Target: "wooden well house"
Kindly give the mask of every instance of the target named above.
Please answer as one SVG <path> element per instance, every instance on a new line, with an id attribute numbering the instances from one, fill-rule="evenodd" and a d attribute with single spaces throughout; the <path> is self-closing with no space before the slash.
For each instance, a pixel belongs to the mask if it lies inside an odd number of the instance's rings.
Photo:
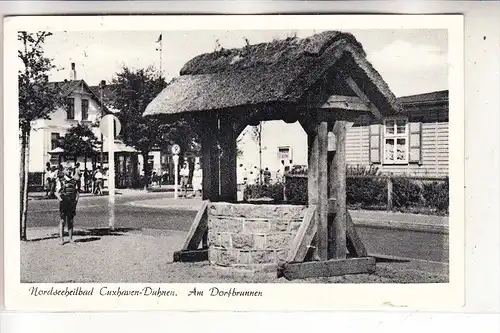
<path id="1" fill-rule="evenodd" d="M 191 120 L 200 135 L 202 148 L 203 186 L 204 204 L 196 216 L 183 248 L 174 255 L 174 261 L 209 260 L 211 264 L 236 270 L 264 268 L 274 270 L 288 279 L 373 272 L 375 268 L 375 259 L 367 256 L 366 250 L 358 236 L 346 207 L 346 171 L 345 146 L 346 128 L 361 119 L 379 123 L 383 117 L 395 115 L 401 111 L 392 92 L 379 74 L 367 60 L 361 44 L 349 33 L 328 31 L 303 39 L 291 38 L 229 50 L 225 49 L 197 56 L 185 64 L 180 73 L 148 106 L 144 115 L 161 117 L 169 123 L 182 117 Z M 236 139 L 244 127 L 268 120 L 282 120 L 288 123 L 300 122 L 308 137 L 308 202 L 306 206 L 237 203 L 237 154 Z M 330 166 L 327 158 L 328 148 L 328 132 L 333 132 L 336 137 L 336 154 Z"/>

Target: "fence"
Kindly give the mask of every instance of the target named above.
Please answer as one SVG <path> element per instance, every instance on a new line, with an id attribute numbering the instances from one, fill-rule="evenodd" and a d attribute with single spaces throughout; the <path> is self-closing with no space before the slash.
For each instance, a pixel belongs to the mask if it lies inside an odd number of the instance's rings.
<path id="1" fill-rule="evenodd" d="M 351 208 L 394 210 L 407 210 L 425 213 L 447 213 L 449 202 L 449 189 L 448 178 L 402 175 L 347 175 L 347 203 Z M 285 201 L 302 202 L 307 202 L 307 175 L 286 175 L 283 187 L 283 196 Z"/>

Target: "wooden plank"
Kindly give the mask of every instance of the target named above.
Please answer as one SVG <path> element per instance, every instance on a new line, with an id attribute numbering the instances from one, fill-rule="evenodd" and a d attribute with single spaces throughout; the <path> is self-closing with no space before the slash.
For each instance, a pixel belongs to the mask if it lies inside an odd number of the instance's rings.
<path id="1" fill-rule="evenodd" d="M 347 236 L 347 247 L 351 256 L 358 257 L 366 257 L 368 254 L 366 248 L 363 243 L 357 232 L 351 216 L 347 210 L 346 230 Z"/>
<path id="2" fill-rule="evenodd" d="M 315 219 L 317 208 L 314 204 L 313 206 L 309 206 L 304 217 L 295 237 L 292 242 L 288 253 L 286 261 L 289 262 L 303 262 L 310 247 L 313 239 L 317 231 L 317 227 Z"/>
<path id="3" fill-rule="evenodd" d="M 370 100 L 366 95 L 359 87 L 353 79 L 349 76 L 345 76 L 344 79 L 345 81 L 348 85 L 353 91 L 363 102 L 368 104 L 370 106 L 370 110 L 374 116 L 378 119 L 382 119 L 382 115 L 378 109 Z"/>
<path id="4" fill-rule="evenodd" d="M 188 233 L 185 240 L 182 250 L 194 250 L 198 249 L 199 245 L 203 238 L 208 228 L 208 217 L 207 213 L 208 201 L 204 201 L 201 206 L 196 215 Z"/>
<path id="5" fill-rule="evenodd" d="M 233 118 L 222 118 L 220 124 L 219 135 L 219 142 L 221 146 L 220 167 L 220 200 L 231 202 L 237 201 L 237 157 L 236 134 L 233 127 Z"/>
<path id="6" fill-rule="evenodd" d="M 331 249 L 333 258 L 340 259 L 345 259 L 347 250 L 346 245 L 346 214 L 347 210 L 346 195 L 346 174 L 347 170 L 346 159 L 346 149 L 345 145 L 346 137 L 346 125 L 344 121 L 342 121 L 334 127 L 336 138 L 335 171 L 335 195 L 337 206 L 337 212 L 335 216 L 335 221 L 333 227 L 333 239 L 334 244 Z"/>
<path id="7" fill-rule="evenodd" d="M 328 151 L 328 122 L 322 122 L 318 124 L 317 136 L 318 142 L 318 189 L 318 199 L 317 230 L 316 246 L 318 255 L 321 260 L 328 260 L 328 181 L 328 161 L 327 157 Z"/>
<path id="8" fill-rule="evenodd" d="M 189 250 L 175 251 L 173 257 L 173 261 L 176 262 L 192 262 L 207 261 L 208 259 L 208 249 L 199 249 L 195 250 Z"/>
<path id="9" fill-rule="evenodd" d="M 376 267 L 375 258 L 369 257 L 362 258 L 335 259 L 324 261 L 315 261 L 299 263 L 285 263 L 280 269 L 281 274 L 288 280 L 321 277 L 328 277 L 352 274 L 374 273 Z"/>

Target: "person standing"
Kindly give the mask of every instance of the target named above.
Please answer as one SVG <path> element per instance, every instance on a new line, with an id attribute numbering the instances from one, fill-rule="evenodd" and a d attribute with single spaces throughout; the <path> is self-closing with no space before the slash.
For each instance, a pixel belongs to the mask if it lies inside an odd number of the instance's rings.
<path id="1" fill-rule="evenodd" d="M 65 170 L 58 172 L 58 178 L 56 182 L 56 188 L 55 195 L 59 202 L 60 223 L 59 226 L 60 243 L 64 246 L 64 226 L 67 225 L 69 241 L 70 243 L 74 242 L 73 238 L 74 218 L 76 214 L 76 208 L 79 197 L 79 194 L 76 187 L 76 181 L 71 177 L 70 170 L 66 168 Z"/>
<path id="2" fill-rule="evenodd" d="M 203 173 L 199 163 L 196 163 L 194 168 L 192 180 L 193 192 L 193 197 L 196 197 L 197 193 L 200 192 L 200 196 L 202 196 Z"/>
<path id="3" fill-rule="evenodd" d="M 186 199 L 187 195 L 188 188 L 189 182 L 189 165 L 187 161 L 184 161 L 183 165 L 180 171 L 181 183 L 181 190 L 184 191 L 184 196 Z"/>
<path id="4" fill-rule="evenodd" d="M 52 173 L 50 161 L 46 163 L 45 180 L 45 185 L 46 197 L 48 198 L 50 193 L 53 191 L 51 191 L 52 185 L 52 177 L 53 173 Z"/>
<path id="5" fill-rule="evenodd" d="M 74 181 L 75 179 L 77 189 L 79 193 L 81 190 L 81 182 L 82 174 L 79 161 L 75 165 L 73 177 Z"/>
<path id="6" fill-rule="evenodd" d="M 103 187 L 103 182 L 104 176 L 101 171 L 101 169 L 102 168 L 98 167 L 94 176 L 95 182 L 95 186 L 94 193 L 98 195 L 103 195 L 102 189 Z"/>

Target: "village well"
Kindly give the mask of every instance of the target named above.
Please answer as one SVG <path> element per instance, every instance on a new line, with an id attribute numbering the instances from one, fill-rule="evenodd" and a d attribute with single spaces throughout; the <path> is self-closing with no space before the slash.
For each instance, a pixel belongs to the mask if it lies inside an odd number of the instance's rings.
<path id="1" fill-rule="evenodd" d="M 174 261 L 198 261 L 207 260 L 216 267 L 251 271 L 274 270 L 290 279 L 318 276 L 328 276 L 372 272 L 375 268 L 375 259 L 367 256 L 366 249 L 357 234 L 346 206 L 346 174 L 345 141 L 347 127 L 360 120 L 380 123 L 383 116 L 395 116 L 402 110 L 388 86 L 367 60 L 361 44 L 349 33 L 328 31 L 303 39 L 291 38 L 229 50 L 224 49 L 198 56 L 187 62 L 179 74 L 147 107 L 144 116 L 155 116 L 167 122 L 183 119 L 192 123 L 201 138 L 204 203 L 196 215 L 182 248 L 174 254 Z M 308 136 L 308 205 L 250 204 L 237 202 L 236 161 L 237 153 L 236 138 L 247 125 L 254 126 L 265 120 L 283 120 L 288 123 L 299 122 Z M 328 132 L 335 134 L 336 153 L 332 162 L 328 160 Z M 379 154 L 379 149 L 372 149 L 370 154 Z"/>
<path id="2" fill-rule="evenodd" d="M 248 204 L 212 203 L 208 207 L 208 259 L 210 263 L 219 267 L 227 267 L 245 271 L 276 271 L 279 263 L 286 260 L 292 242 L 295 237 L 307 210 L 307 206 L 291 205 L 278 205 L 268 204 L 264 205 Z"/>

